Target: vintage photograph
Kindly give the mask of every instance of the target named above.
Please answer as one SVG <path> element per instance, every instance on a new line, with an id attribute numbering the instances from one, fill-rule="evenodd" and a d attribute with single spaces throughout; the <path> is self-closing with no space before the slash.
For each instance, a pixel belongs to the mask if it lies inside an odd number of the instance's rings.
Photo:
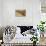
<path id="1" fill-rule="evenodd" d="M 26 10 L 16 10 L 16 12 L 15 12 L 17 17 L 21 17 L 26 16 Z"/>

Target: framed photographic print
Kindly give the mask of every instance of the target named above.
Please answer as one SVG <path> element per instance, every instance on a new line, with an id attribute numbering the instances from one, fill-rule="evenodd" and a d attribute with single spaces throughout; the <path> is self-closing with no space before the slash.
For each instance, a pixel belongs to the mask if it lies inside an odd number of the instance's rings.
<path id="1" fill-rule="evenodd" d="M 26 10 L 16 10 L 16 16 L 19 17 L 26 16 Z"/>

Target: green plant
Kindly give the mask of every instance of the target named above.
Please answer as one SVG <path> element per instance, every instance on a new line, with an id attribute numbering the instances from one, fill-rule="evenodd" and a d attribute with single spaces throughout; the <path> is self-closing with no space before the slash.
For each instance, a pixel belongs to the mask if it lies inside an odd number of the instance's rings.
<path id="1" fill-rule="evenodd" d="M 31 40 L 32 41 L 34 42 L 35 40 L 37 43 L 38 39 L 37 36 L 33 36 Z"/>
<path id="2" fill-rule="evenodd" d="M 44 26 L 45 22 L 42 21 L 41 20 L 39 25 L 37 25 L 37 29 L 43 32 L 44 32 Z"/>
<path id="3" fill-rule="evenodd" d="M 33 36 L 31 40 L 32 42 L 33 40 L 33 45 L 36 46 L 36 44 L 38 40 L 37 36 Z"/>

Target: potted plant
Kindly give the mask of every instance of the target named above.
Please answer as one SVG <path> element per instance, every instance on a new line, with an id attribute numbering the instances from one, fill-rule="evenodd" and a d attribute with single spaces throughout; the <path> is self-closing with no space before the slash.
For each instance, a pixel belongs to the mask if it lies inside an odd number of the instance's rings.
<path id="1" fill-rule="evenodd" d="M 40 23 L 41 24 L 37 25 L 37 29 L 40 30 L 40 31 L 42 35 L 43 38 L 44 36 L 44 29 L 45 25 L 44 27 L 45 22 L 44 21 L 40 21 Z"/>
<path id="2" fill-rule="evenodd" d="M 33 40 L 33 46 L 36 46 L 36 44 L 38 40 L 37 36 L 33 36 L 31 40 L 32 42 Z"/>

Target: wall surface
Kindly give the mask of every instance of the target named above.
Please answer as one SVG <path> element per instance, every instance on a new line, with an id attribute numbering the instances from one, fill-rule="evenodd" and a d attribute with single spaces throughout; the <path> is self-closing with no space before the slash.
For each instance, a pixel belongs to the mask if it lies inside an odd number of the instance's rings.
<path id="1" fill-rule="evenodd" d="M 2 23 L 3 26 L 10 25 L 31 25 L 36 26 L 38 23 L 40 19 L 40 1 L 38 0 L 1 0 L 3 1 L 2 10 L 2 16 L 3 17 L 2 20 L 3 18 Z M 26 16 L 24 17 L 16 17 L 16 13 L 14 12 L 18 9 L 26 9 Z M 1 12 L 0 11 L 0 13 L 1 13 Z"/>
<path id="2" fill-rule="evenodd" d="M 2 19 L 1 12 L 1 0 L 0 1 L 0 26 L 1 24 Z"/>

